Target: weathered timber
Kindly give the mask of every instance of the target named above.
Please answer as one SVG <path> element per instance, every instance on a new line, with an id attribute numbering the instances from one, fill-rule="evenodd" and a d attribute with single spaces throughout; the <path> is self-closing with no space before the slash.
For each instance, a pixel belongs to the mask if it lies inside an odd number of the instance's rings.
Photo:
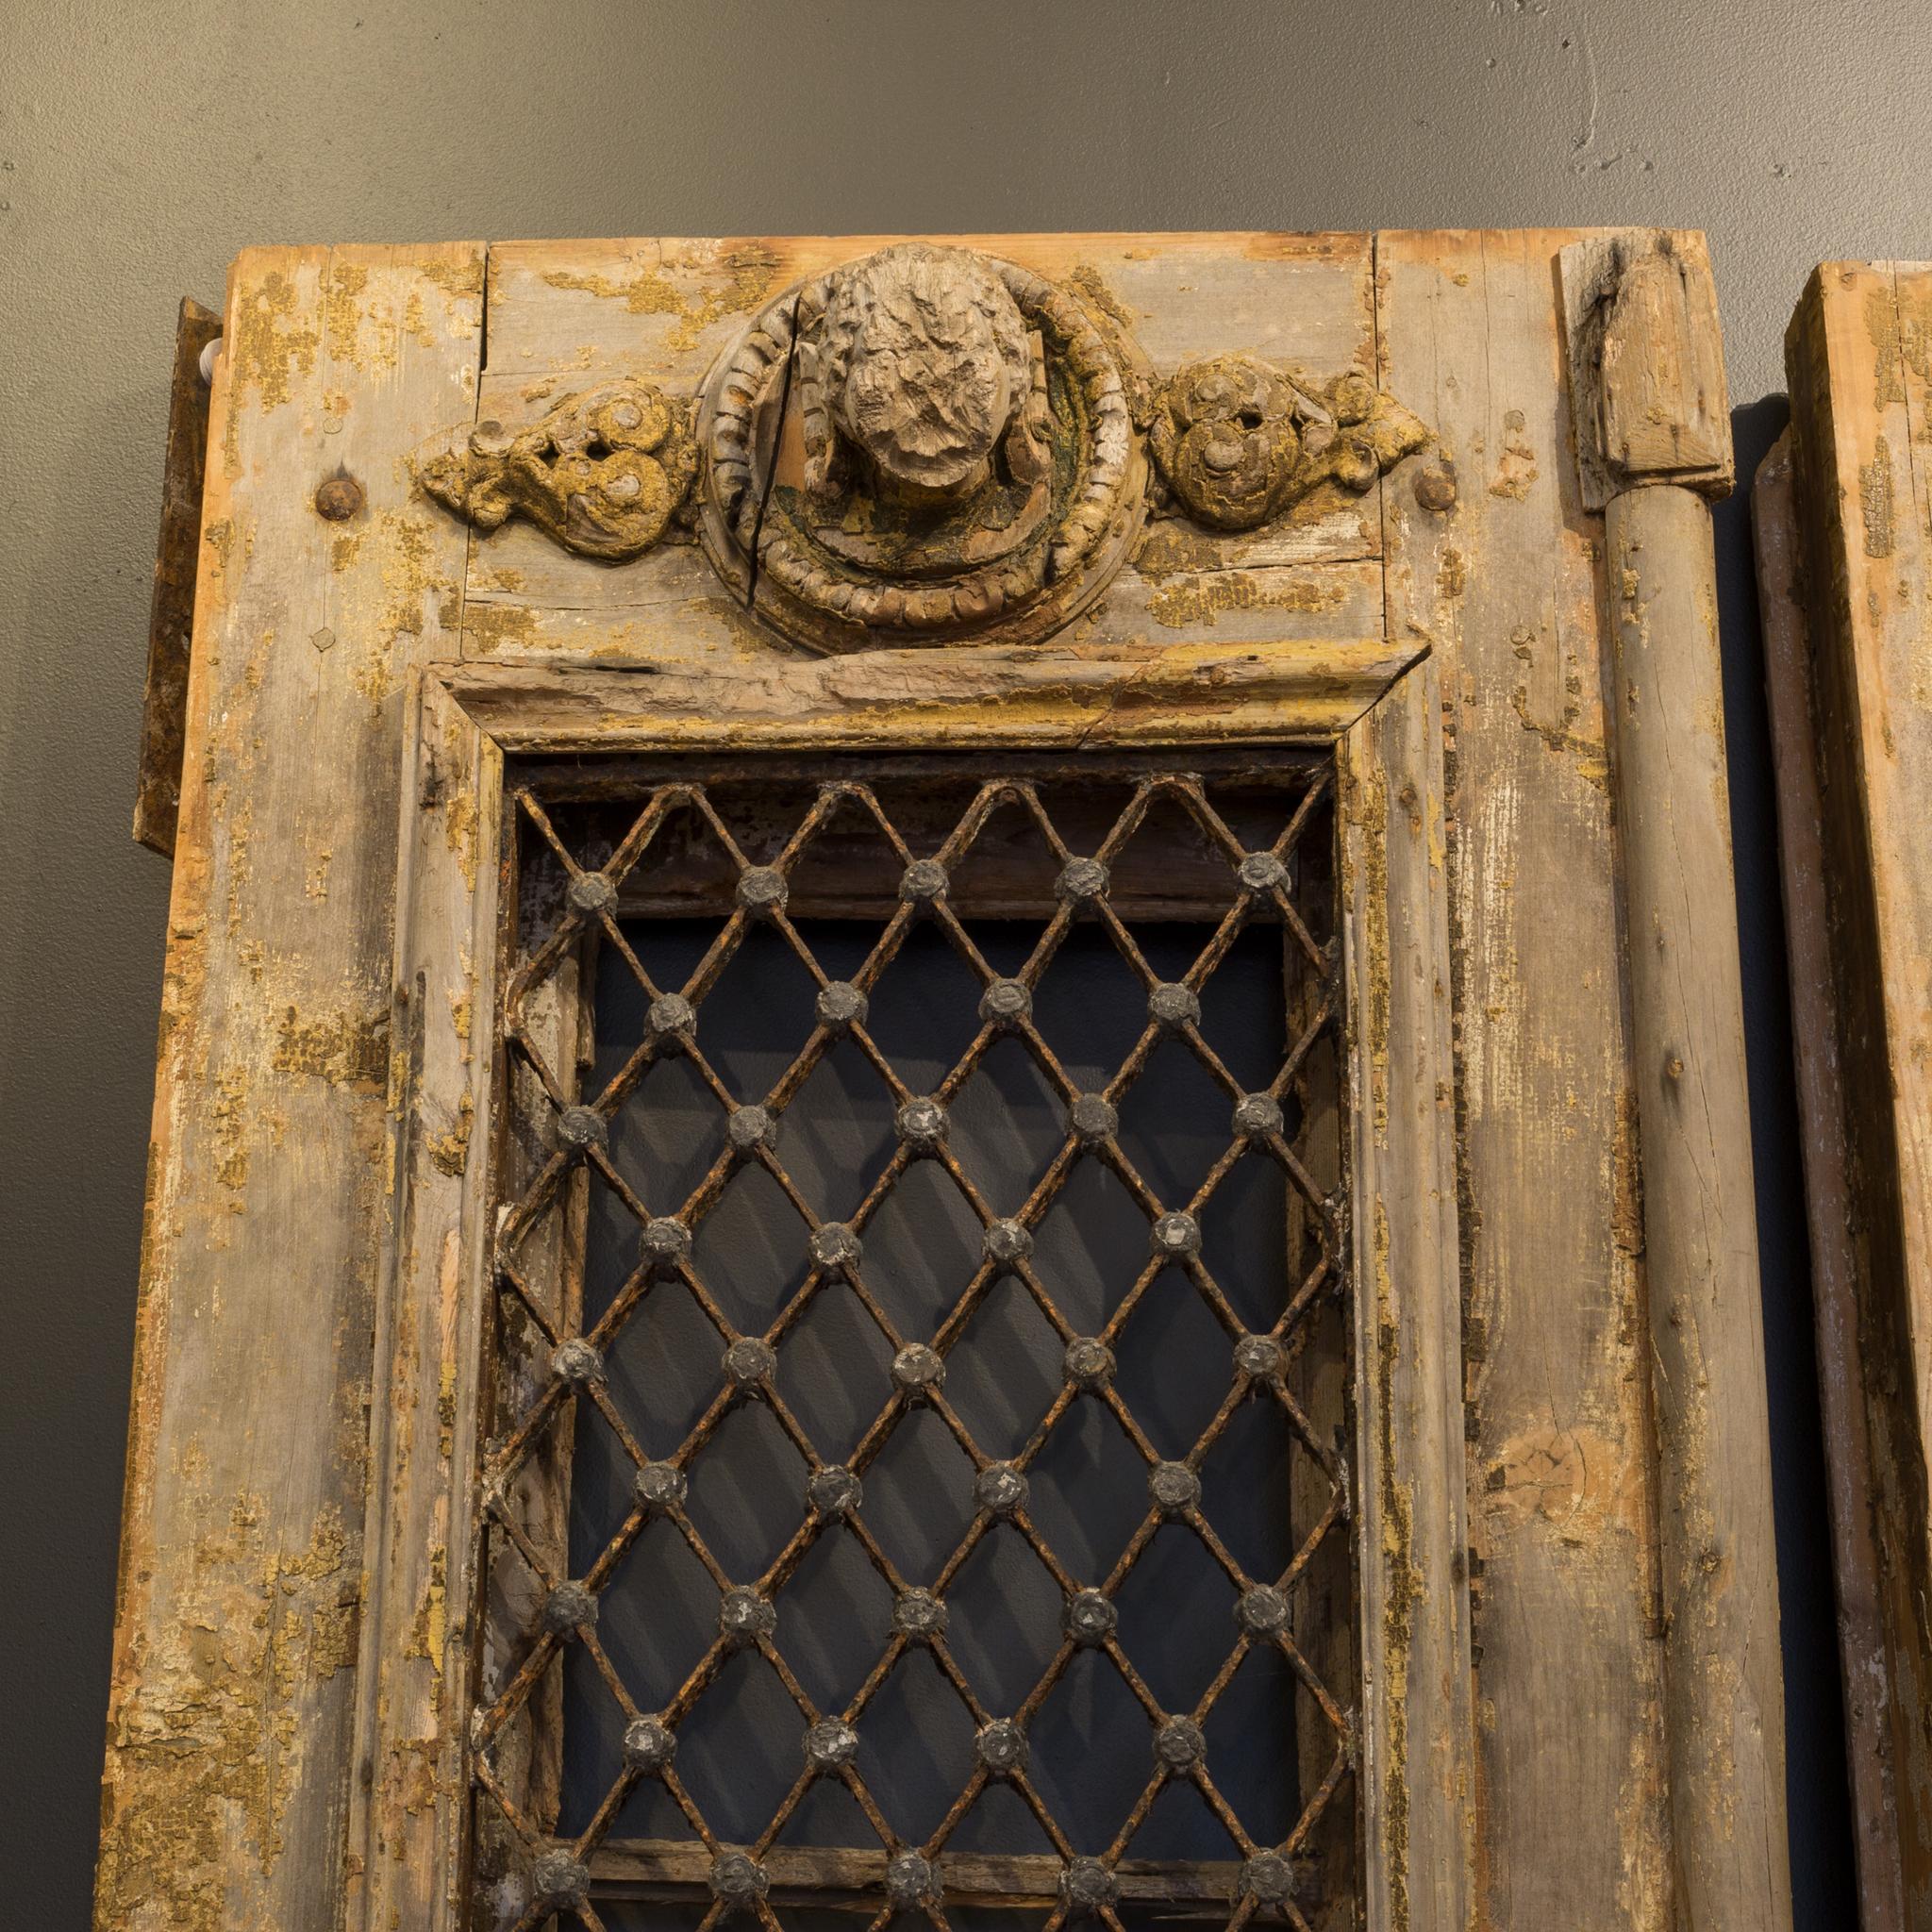
<path id="1" fill-rule="evenodd" d="M 1606 566 L 1614 616 L 1613 757 L 1624 891 L 1657 1454 L 1665 1690 L 1677 1914 L 1690 1926 L 1790 1926 L 1791 1907 L 1786 1841 L 1783 1697 L 1769 1471 L 1770 1438 L 1718 641 L 1714 555 L 1707 505 L 1685 482 L 1720 490 L 1729 481 L 1730 449 L 1709 270 L 1702 250 L 1662 233 L 1619 240 L 1607 264 L 1588 243 L 1562 252 L 1573 386 L 1580 426 L 1592 415 L 1604 433 Z"/>
<path id="2" fill-rule="evenodd" d="M 1908 1926 L 1932 1925 L 1932 1748 L 1923 1717 L 1932 1693 L 1932 1634 L 1925 1608 L 1932 1579 L 1932 1507 L 1927 1495 L 1925 1419 L 1932 1410 L 1932 1083 L 1924 1071 L 1932 1062 L 1932 868 L 1924 835 L 1932 746 L 1932 682 L 1925 674 L 1925 607 L 1932 594 L 1924 445 L 1932 422 L 1923 347 L 1932 317 L 1932 270 L 1923 265 L 1827 263 L 1813 274 L 1787 333 L 1795 494 L 1810 657 L 1831 969 L 1851 1212 L 1845 1224 L 1862 1355 L 1869 1495 L 1889 1680 L 1880 1716 L 1896 1800 L 1874 1828 L 1893 1837 Z M 1832 1433 L 1826 1452 L 1857 1474 L 1857 1439 Z M 1834 1131 L 1828 1120 L 1809 1119 L 1810 1137 Z"/>
<path id="3" fill-rule="evenodd" d="M 460 244 L 430 248 L 275 248 L 244 253 L 232 271 L 212 407 L 146 1216 L 95 1915 L 102 1932 L 165 1925 L 177 1932 L 272 1924 L 280 1932 L 340 1932 L 362 1565 L 375 1284 L 390 1215 L 391 949 L 405 693 L 417 663 L 454 652 L 466 532 L 413 499 L 404 453 L 472 405 L 480 342 L 481 250 Z M 320 514 L 315 491 L 344 472 L 361 486 L 364 507 L 345 522 Z"/>
<path id="4" fill-rule="evenodd" d="M 1826 892 L 1827 853 L 1810 686 L 1813 650 L 1804 600 L 1789 428 L 1760 465 L 1753 481 L 1752 512 L 1774 777 L 1795 1074 L 1803 1128 L 1802 1143 L 1839 1640 L 1862 1932 L 1903 1932 L 1908 1927 L 1890 1730 L 1892 1698 L 1883 1605 L 1884 1583 L 1874 1524 L 1874 1479 L 1866 1403 L 1869 1370 L 1858 1309 L 1842 1064 L 1837 1036 L 1838 1001 Z"/>
<path id="5" fill-rule="evenodd" d="M 1375 1526 L 1361 1546 L 1363 1730 L 1361 1745 L 1367 1923 L 1403 1932 L 1459 1932 L 1470 1924 L 1474 1892 L 1473 1765 L 1474 1751 L 1468 1611 L 1450 967 L 1443 811 L 1441 709 L 1434 662 L 1426 660 L 1344 738 L 1340 748 L 1346 958 L 1358 1440 L 1358 1515 Z"/>
<path id="6" fill-rule="evenodd" d="M 1571 233 L 1385 234 L 1377 243 L 1382 384 L 1421 412 L 1438 440 L 1416 477 L 1386 488 L 1389 636 L 1428 645 L 1438 662 L 1445 708 L 1445 832 L 1457 1053 L 1456 1116 L 1476 1709 L 1477 1924 L 1564 1926 L 1567 1932 L 1659 1932 L 1673 1924 L 1655 1560 L 1654 1471 L 1623 945 L 1606 747 L 1606 658 L 1597 538 L 1577 499 L 1555 259 Z"/>
<path id="7" fill-rule="evenodd" d="M 184 728 L 196 579 L 201 553 L 202 508 L 210 388 L 201 374 L 202 352 L 221 336 L 222 318 L 188 297 L 182 299 L 177 321 L 149 634 L 149 644 L 133 832 L 136 841 L 165 857 L 173 856 L 179 806 Z"/>

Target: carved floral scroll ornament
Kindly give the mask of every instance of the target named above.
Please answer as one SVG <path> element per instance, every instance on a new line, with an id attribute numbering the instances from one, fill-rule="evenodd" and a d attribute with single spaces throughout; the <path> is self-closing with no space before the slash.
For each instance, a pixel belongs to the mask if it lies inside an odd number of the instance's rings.
<path id="1" fill-rule="evenodd" d="M 1201 523 L 1230 531 L 1249 531 L 1275 519 L 1325 482 L 1360 495 L 1402 458 L 1423 447 L 1429 438 L 1423 423 L 1355 371 L 1322 388 L 1298 380 L 1250 356 L 1227 355 L 1185 365 L 1161 388 L 1149 441 L 1158 470 L 1189 514 Z"/>
<path id="2" fill-rule="evenodd" d="M 563 399 L 534 425 L 514 434 L 494 422 L 478 423 L 462 449 L 439 456 L 423 466 L 419 479 L 427 494 L 479 528 L 493 531 L 511 516 L 525 516 L 568 550 L 613 563 L 638 557 L 660 538 L 690 489 L 697 466 L 688 404 L 665 397 L 655 386 L 626 378 Z"/>
<path id="3" fill-rule="evenodd" d="M 1318 507 L 1325 486 L 1358 494 L 1428 439 L 1423 424 L 1357 371 L 1322 383 L 1239 353 L 1187 363 L 1160 382 L 1113 317 L 1021 266 L 964 249 L 908 242 L 842 264 L 771 300 L 717 361 L 693 405 L 630 378 L 566 398 L 521 432 L 487 422 L 420 472 L 425 491 L 485 531 L 521 514 L 570 551 L 609 562 L 633 558 L 661 539 L 701 474 L 691 519 L 713 568 L 773 629 L 817 651 L 857 650 L 882 632 L 903 642 L 943 642 L 995 629 L 1004 642 L 1028 642 L 1058 631 L 1095 602 L 1130 554 L 1151 508 L 1174 510 L 1219 531 L 1248 531 Z M 1148 453 L 1165 488 L 1149 491 Z"/>

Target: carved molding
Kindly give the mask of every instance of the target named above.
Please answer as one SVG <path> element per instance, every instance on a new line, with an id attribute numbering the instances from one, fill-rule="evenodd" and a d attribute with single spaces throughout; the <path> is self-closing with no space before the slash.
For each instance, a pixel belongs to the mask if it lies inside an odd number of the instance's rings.
<path id="1" fill-rule="evenodd" d="M 640 380 L 621 379 L 558 401 L 536 425 L 514 434 L 494 422 L 478 423 L 461 449 L 442 454 L 422 466 L 418 478 L 426 493 L 481 530 L 494 530 L 511 516 L 525 516 L 568 550 L 611 563 L 635 558 L 659 539 L 689 491 L 697 467 L 688 405 Z"/>
<path id="2" fill-rule="evenodd" d="M 1161 475 L 1190 516 L 1217 529 L 1246 532 L 1276 519 L 1326 482 L 1359 495 L 1404 457 L 1423 447 L 1429 436 L 1421 421 L 1356 371 L 1320 388 L 1248 355 L 1225 355 L 1184 365 L 1159 389 L 1150 429 L 1150 445 Z"/>
<path id="3" fill-rule="evenodd" d="M 889 247 L 814 279 L 771 302 L 711 373 L 698 426 L 706 471 L 701 537 L 715 564 L 780 631 L 819 650 L 853 650 L 876 629 L 909 643 L 997 625 L 1014 642 L 1050 634 L 1090 604 L 1124 559 L 1145 514 L 1144 465 L 1134 431 L 1122 359 L 1075 296 L 1021 267 L 969 251 L 914 242 Z"/>

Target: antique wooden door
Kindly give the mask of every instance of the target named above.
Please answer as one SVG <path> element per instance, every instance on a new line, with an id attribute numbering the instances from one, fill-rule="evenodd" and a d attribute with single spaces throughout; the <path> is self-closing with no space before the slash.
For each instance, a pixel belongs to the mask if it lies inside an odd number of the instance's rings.
<path id="1" fill-rule="evenodd" d="M 1283 1923 L 1305 1931 L 1785 1925 L 1781 1687 L 1707 517 L 1731 458 L 1707 266 L 1696 236 L 1650 233 L 577 242 L 252 251 L 233 271 L 208 413 L 195 581 L 183 729 L 171 732 L 163 664 L 150 744 L 184 743 L 98 1903 L 102 1927 L 371 1932 L 774 1924 Z"/>
<path id="2" fill-rule="evenodd" d="M 1928 560 L 1932 516 L 1924 454 L 1928 441 L 1932 269 L 1913 263 L 1827 263 L 1814 273 L 1786 335 L 1793 421 L 1755 479 L 1753 502 L 1779 798 L 1779 824 L 1833 1540 L 1845 1717 L 1854 1800 L 1861 1924 L 1874 1932 L 1932 1925 L 1932 1754 L 1924 1718 L 1932 1658 L 1927 1591 L 1932 1528 L 1925 1486 L 1932 1267 L 1927 1120 L 1932 1102 L 1926 959 L 1932 953 L 1932 893 L 1924 830 L 1932 786 L 1932 685 L 1926 680 Z"/>

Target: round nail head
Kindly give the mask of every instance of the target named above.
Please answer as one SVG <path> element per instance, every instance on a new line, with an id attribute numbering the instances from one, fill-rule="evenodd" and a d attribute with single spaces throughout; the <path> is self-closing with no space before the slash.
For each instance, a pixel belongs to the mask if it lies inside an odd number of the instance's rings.
<path id="1" fill-rule="evenodd" d="M 1117 1127 L 1117 1111 L 1101 1094 L 1084 1093 L 1075 1097 L 1071 1106 L 1069 1119 L 1074 1137 L 1085 1145 L 1094 1145 L 1112 1137 Z"/>
<path id="2" fill-rule="evenodd" d="M 571 881 L 566 891 L 567 903 L 572 910 L 586 917 L 595 916 L 604 912 L 614 905 L 617 897 L 616 886 L 607 874 L 599 871 L 577 874 Z"/>
<path id="3" fill-rule="evenodd" d="M 721 1596 L 719 1621 L 720 1634 L 731 1644 L 748 1644 L 772 1636 L 776 1624 L 775 1606 L 770 1600 L 750 1588 L 741 1586 L 726 1590 Z"/>
<path id="4" fill-rule="evenodd" d="M 749 867 L 739 875 L 736 895 L 740 906 L 754 916 L 768 917 L 782 909 L 790 893 L 784 875 L 773 867 Z"/>
<path id="5" fill-rule="evenodd" d="M 975 1754 L 982 1766 L 994 1776 L 1008 1777 L 1024 1765 L 1028 1754 L 1025 1736 L 1020 1724 L 1011 1719 L 995 1719 L 979 1728 L 975 1735 Z"/>
<path id="6" fill-rule="evenodd" d="M 1188 1718 L 1169 1718 L 1158 1727 L 1155 1739 L 1155 1757 L 1159 1765 L 1170 1771 L 1183 1771 L 1200 1763 L 1205 1756 L 1205 1738 L 1200 1726 Z"/>
<path id="7" fill-rule="evenodd" d="M 727 1379 L 740 1391 L 749 1391 L 771 1375 L 775 1368 L 775 1355 L 767 1343 L 758 1338 L 744 1337 L 733 1341 L 724 1354 L 724 1370 Z"/>
<path id="8" fill-rule="evenodd" d="M 816 1514 L 830 1519 L 845 1517 L 858 1509 L 862 1502 L 862 1485 L 859 1477 L 848 1467 L 836 1464 L 824 1466 L 813 1472 L 807 1485 L 808 1501 Z"/>
<path id="9" fill-rule="evenodd" d="M 1237 1622 L 1243 1630 L 1253 1637 L 1271 1637 L 1286 1632 L 1290 1615 L 1288 1600 L 1281 1591 L 1271 1586 L 1257 1586 L 1244 1592 L 1237 1602 Z"/>
<path id="10" fill-rule="evenodd" d="M 730 1908 L 750 1908 L 765 1896 L 769 1889 L 769 1876 L 762 1866 L 748 1854 L 738 1849 L 721 1853 L 713 1861 L 709 1876 L 710 1889 L 715 1898 Z"/>
<path id="11" fill-rule="evenodd" d="M 895 1602 L 893 1613 L 893 1625 L 896 1632 L 917 1641 L 928 1641 L 943 1634 L 947 1624 L 947 1611 L 944 1603 L 931 1591 L 923 1588 L 913 1588 L 901 1592 Z"/>
<path id="12" fill-rule="evenodd" d="M 979 1003 L 979 1015 L 984 1023 L 1002 1027 L 1017 1026 L 1030 1016 L 1033 998 L 1028 988 L 1017 979 L 1004 978 L 992 981 L 986 989 Z"/>
<path id="13" fill-rule="evenodd" d="M 1164 983 L 1154 988 L 1149 995 L 1148 1005 L 1150 1016 L 1156 1024 L 1168 1030 L 1178 1030 L 1198 1023 L 1201 1016 L 1200 999 L 1191 989 L 1180 983 Z"/>
<path id="14" fill-rule="evenodd" d="M 885 1874 L 885 1886 L 888 1897 L 897 1907 L 912 1907 L 938 1900 L 938 1890 L 934 1870 L 930 1861 L 916 1852 L 908 1851 L 896 1855 L 888 1861 Z"/>
<path id="15" fill-rule="evenodd" d="M 594 1108 L 582 1105 L 574 1105 L 564 1108 L 558 1120 L 558 1138 L 564 1146 L 580 1149 L 604 1144 L 608 1139 L 608 1124 L 602 1114 Z"/>
<path id="16" fill-rule="evenodd" d="M 1199 1255 L 1202 1240 L 1198 1224 L 1192 1216 L 1184 1212 L 1171 1212 L 1158 1218 L 1152 1226 L 1152 1244 L 1156 1255 L 1171 1259 L 1188 1259 Z"/>
<path id="17" fill-rule="evenodd" d="M 1253 1093 L 1242 1096 L 1237 1103 L 1233 1115 L 1233 1129 L 1237 1136 L 1250 1141 L 1282 1132 L 1284 1118 L 1281 1107 L 1270 1094 Z"/>
<path id="18" fill-rule="evenodd" d="M 595 1346 L 581 1338 L 572 1338 L 559 1344 L 552 1353 L 551 1370 L 562 1381 L 575 1388 L 585 1387 L 598 1376 L 602 1369 L 602 1357 Z"/>
<path id="19" fill-rule="evenodd" d="M 546 1905 L 570 1906 L 582 1902 L 588 1896 L 590 1874 L 587 1868 L 567 1850 L 556 1849 L 544 1853 L 535 1859 L 531 1868 L 531 1886 L 534 1898 Z"/>
<path id="20" fill-rule="evenodd" d="M 1025 1474 L 1010 1462 L 998 1461 L 990 1464 L 978 1473 L 974 1484 L 974 1498 L 976 1505 L 999 1520 L 1009 1519 L 1026 1506 L 1029 1486 Z"/>
<path id="21" fill-rule="evenodd" d="M 582 1581 L 569 1580 L 559 1584 L 548 1593 L 541 1611 L 541 1625 L 547 1633 L 568 1639 L 575 1637 L 583 1626 L 595 1624 L 599 1607 L 595 1594 Z"/>
<path id="22" fill-rule="evenodd" d="M 865 994 L 849 982 L 833 981 L 820 991 L 815 1003 L 815 1014 L 819 1024 L 835 1034 L 843 1034 L 856 1025 L 863 1026 L 870 1005 Z"/>
<path id="23" fill-rule="evenodd" d="M 1067 1345 L 1063 1360 L 1066 1377 L 1078 1389 L 1093 1392 L 1105 1387 L 1114 1374 L 1115 1360 L 1112 1352 L 1104 1342 L 1092 1338 L 1077 1338 Z"/>
<path id="24" fill-rule="evenodd" d="M 848 1271 L 858 1265 L 860 1257 L 860 1242 L 855 1232 L 844 1223 L 827 1222 L 813 1230 L 809 1242 L 811 1257 L 816 1266 L 824 1271 Z"/>
<path id="25" fill-rule="evenodd" d="M 1255 891 L 1272 891 L 1286 885 L 1287 870 L 1281 859 L 1272 853 L 1258 852 L 1246 855 L 1238 868 L 1239 877 L 1243 887 Z"/>
<path id="26" fill-rule="evenodd" d="M 727 1116 L 726 1136 L 731 1146 L 741 1155 L 770 1144 L 774 1137 L 774 1119 L 765 1108 L 754 1105 L 737 1108 Z"/>
<path id="27" fill-rule="evenodd" d="M 805 1757 L 815 1771 L 835 1772 L 850 1763 L 856 1753 L 858 1741 L 856 1730 L 837 1719 L 825 1719 L 812 1724 L 805 1734 Z"/>
<path id="28" fill-rule="evenodd" d="M 1148 1486 L 1150 1499 L 1158 1512 L 1164 1517 L 1182 1515 L 1198 1506 L 1202 1492 L 1199 1476 L 1184 1462 L 1163 1461 L 1155 1464 L 1149 1474 Z"/>
<path id="29" fill-rule="evenodd" d="M 914 904 L 931 904 L 946 891 L 948 881 L 946 870 L 939 860 L 933 858 L 916 859 L 907 867 L 902 876 L 900 894 L 902 900 Z"/>
<path id="30" fill-rule="evenodd" d="M 631 1721 L 625 1733 L 623 1746 L 625 1763 L 633 1769 L 645 1772 L 660 1770 L 671 1763 L 675 1754 L 675 1740 L 674 1732 L 657 1717 L 646 1716 Z"/>
<path id="31" fill-rule="evenodd" d="M 1279 1374 L 1284 1365 L 1284 1352 L 1278 1340 L 1269 1334 L 1249 1334 L 1241 1337 L 1235 1345 L 1234 1358 L 1237 1369 L 1242 1374 L 1257 1379 L 1266 1379 Z"/>
<path id="32" fill-rule="evenodd" d="M 1068 1598 L 1063 1612 L 1063 1628 L 1068 1638 L 1082 1647 L 1105 1643 L 1114 1634 L 1118 1619 L 1115 1605 L 1098 1590 L 1078 1591 Z"/>
<path id="33" fill-rule="evenodd" d="M 945 1110 L 939 1101 L 922 1096 L 911 1099 L 899 1108 L 896 1118 L 896 1129 L 900 1139 L 915 1153 L 929 1153 L 937 1149 L 946 1133 L 947 1122 Z"/>
<path id="34" fill-rule="evenodd" d="M 683 1471 L 669 1461 L 646 1462 L 640 1467 L 633 1480 L 634 1496 L 648 1513 L 658 1513 L 681 1507 L 688 1491 L 688 1480 Z"/>
<path id="35" fill-rule="evenodd" d="M 1298 1888 L 1295 1871 L 1288 1858 L 1277 1851 L 1261 1851 L 1244 1860 L 1239 1882 L 1240 1893 L 1264 1905 L 1280 1905 L 1293 1897 Z"/>
<path id="36" fill-rule="evenodd" d="M 689 1256 L 691 1236 L 682 1223 L 672 1217 L 654 1217 L 645 1224 L 641 1240 L 642 1260 L 656 1272 L 671 1272 Z"/>
<path id="37" fill-rule="evenodd" d="M 1091 1857 L 1075 1857 L 1066 1866 L 1059 1879 L 1059 1895 L 1069 1913 L 1075 1916 L 1099 1914 L 1112 1907 L 1118 1900 L 1119 1889 L 1116 1877 L 1100 1860 Z"/>
<path id="38" fill-rule="evenodd" d="M 1105 893 L 1108 883 L 1108 868 L 1093 858 L 1075 858 L 1063 866 L 1057 882 L 1057 891 L 1061 898 L 1073 903 L 1090 902 Z"/>

